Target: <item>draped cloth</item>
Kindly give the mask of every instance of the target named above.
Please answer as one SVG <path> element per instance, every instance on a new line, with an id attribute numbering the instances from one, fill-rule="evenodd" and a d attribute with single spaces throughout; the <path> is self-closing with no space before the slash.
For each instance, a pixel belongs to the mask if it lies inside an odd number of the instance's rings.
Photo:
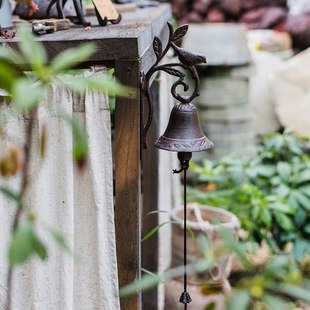
<path id="1" fill-rule="evenodd" d="M 36 229 L 40 238 L 48 247 L 48 256 L 45 262 L 34 256 L 26 264 L 16 268 L 13 273 L 12 310 L 93 310 L 98 309 L 119 310 L 118 283 L 116 256 L 113 201 L 113 185 L 111 139 L 109 102 L 107 94 L 100 94 L 94 91 L 87 91 L 83 98 L 75 96 L 69 91 L 52 84 L 49 88 L 47 98 L 40 104 L 34 126 L 34 146 L 41 135 L 44 125 L 47 133 L 46 152 L 43 162 L 40 158 L 40 149 L 36 146 L 31 149 L 30 178 L 30 185 L 26 194 L 26 205 L 37 213 Z M 0 254 L 0 309 L 4 308 L 6 293 L 6 280 L 8 267 L 7 252 L 13 217 L 17 206 L 1 194 L 0 199 L 0 223 L 1 231 Z M 52 105 L 60 106 L 68 115 L 74 115 L 84 126 L 88 139 L 89 148 L 87 164 L 82 174 L 74 163 L 72 155 L 73 141 L 72 129 L 64 121 L 59 118 L 54 110 L 47 108 Z M 9 140 L 13 143 L 22 145 L 25 138 L 25 125 L 29 120 L 22 116 L 11 118 L 5 129 Z M 73 254 L 67 253 L 57 244 L 47 231 L 45 227 L 51 227 L 63 233 Z M 21 178 L 15 177 L 7 181 L 2 179 L 0 183 L 5 184 L 18 191 Z M 94 74 L 106 77 L 106 69 L 96 73 L 85 73 L 89 75 Z"/>

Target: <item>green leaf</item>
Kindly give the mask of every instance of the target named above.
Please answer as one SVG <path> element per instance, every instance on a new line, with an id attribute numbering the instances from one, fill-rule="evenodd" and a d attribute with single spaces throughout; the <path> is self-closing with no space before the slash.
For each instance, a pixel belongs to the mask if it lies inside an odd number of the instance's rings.
<path id="1" fill-rule="evenodd" d="M 289 163 L 285 162 L 278 162 L 277 167 L 277 171 L 282 180 L 286 183 L 289 183 L 291 174 L 291 167 Z"/>
<path id="2" fill-rule="evenodd" d="M 291 263 L 290 257 L 288 255 L 284 254 L 278 254 L 280 255 L 275 255 L 269 263 L 267 267 L 264 272 L 265 277 L 266 276 L 269 275 L 267 276 L 273 275 L 271 276 L 276 276 L 279 274 L 283 273 L 283 269 L 287 268 Z"/>
<path id="3" fill-rule="evenodd" d="M 208 159 L 203 159 L 202 163 L 203 165 L 203 169 L 204 167 L 205 172 L 211 172 L 213 165 L 212 161 Z"/>
<path id="4" fill-rule="evenodd" d="M 158 225 L 153 229 L 143 238 L 142 238 L 141 242 L 142 242 L 147 239 L 151 236 L 156 232 L 163 226 L 167 224 L 174 224 L 183 225 L 180 222 L 176 221 L 168 221 L 163 223 L 159 225 Z M 193 240 L 195 240 L 195 237 L 191 229 L 187 226 L 186 228 L 190 233 Z"/>
<path id="5" fill-rule="evenodd" d="M 279 185 L 279 186 L 274 189 L 275 194 L 276 194 L 281 197 L 287 197 L 290 192 L 290 188 L 286 185 L 282 183 L 280 184 Z"/>
<path id="6" fill-rule="evenodd" d="M 152 276 L 158 280 L 158 282 L 163 283 L 166 288 L 167 288 L 173 299 L 177 310 L 178 306 L 178 304 L 175 296 L 170 287 L 156 274 L 150 271 L 143 268 L 141 268 L 141 270 L 151 276 Z"/>
<path id="7" fill-rule="evenodd" d="M 296 233 L 291 231 L 285 234 L 281 234 L 280 241 L 283 242 L 292 241 L 296 239 Z"/>
<path id="8" fill-rule="evenodd" d="M 257 169 L 257 174 L 261 176 L 267 177 L 271 177 L 274 173 L 275 171 L 275 167 L 272 165 L 259 165 L 255 168 Z"/>
<path id="9" fill-rule="evenodd" d="M 301 299 L 309 303 L 310 301 L 310 297 L 309 290 L 305 288 L 303 288 L 299 286 L 288 284 L 281 284 L 277 287 L 277 291 L 281 293 L 283 293 L 287 295 L 297 299 Z"/>
<path id="10" fill-rule="evenodd" d="M 305 222 L 307 217 L 306 215 L 306 211 L 304 209 L 300 208 L 298 208 L 294 217 L 294 222 L 296 223 L 297 227 L 298 227 L 302 226 Z"/>
<path id="11" fill-rule="evenodd" d="M 201 251 L 206 258 L 209 258 L 210 254 L 213 253 L 212 249 L 212 245 L 210 240 L 204 233 L 200 233 L 198 237 L 198 241 L 199 247 Z"/>
<path id="12" fill-rule="evenodd" d="M 298 190 L 305 195 L 309 197 L 310 197 L 310 184 L 306 184 L 308 185 L 305 185 L 298 187 Z"/>
<path id="13" fill-rule="evenodd" d="M 261 210 L 260 206 L 257 205 L 253 205 L 251 210 L 251 214 L 254 220 L 255 220 L 257 219 L 259 215 Z"/>
<path id="14" fill-rule="evenodd" d="M 0 88 L 4 89 L 5 90 L 10 94 L 12 94 L 13 87 L 16 82 L 23 74 L 15 69 L 12 65 L 10 65 L 2 60 L 0 60 Z"/>
<path id="15" fill-rule="evenodd" d="M 305 252 L 308 252 L 306 253 L 310 254 L 310 241 L 305 239 L 302 240 L 303 243 Z"/>
<path id="16" fill-rule="evenodd" d="M 270 212 L 267 207 L 263 207 L 261 210 L 261 217 L 264 224 L 268 227 L 270 227 L 272 221 L 272 217 Z"/>
<path id="17" fill-rule="evenodd" d="M 14 232 L 10 243 L 9 250 L 9 262 L 12 267 L 16 266 L 16 265 L 24 263 L 29 257 L 33 251 L 34 241 L 33 227 L 30 221 L 26 221 L 18 226 Z"/>
<path id="18" fill-rule="evenodd" d="M 33 239 L 33 247 L 36 252 L 41 259 L 44 260 L 46 259 L 47 255 L 47 251 L 45 246 L 34 234 Z"/>
<path id="19" fill-rule="evenodd" d="M 160 277 L 155 277 L 151 275 L 147 274 L 144 274 L 138 282 L 134 282 L 128 285 L 121 288 L 120 287 L 119 295 L 121 298 L 126 297 L 128 297 L 144 290 L 147 290 L 157 286 L 160 281 L 159 282 Z"/>
<path id="20" fill-rule="evenodd" d="M 267 308 L 267 309 L 272 310 L 277 310 L 275 309 L 282 310 L 289 310 L 289 308 L 284 301 L 279 298 L 268 294 L 264 294 L 262 298 L 262 301 L 266 304 Z"/>
<path id="21" fill-rule="evenodd" d="M 297 175 L 293 181 L 293 183 L 298 184 L 304 183 L 305 182 L 310 181 L 310 169 L 309 169 L 302 171 Z"/>
<path id="22" fill-rule="evenodd" d="M 245 268 L 249 271 L 252 272 L 254 268 L 250 261 L 248 259 L 245 254 L 240 248 L 238 244 L 236 243 L 236 239 L 234 235 L 231 234 L 223 229 L 222 228 L 219 232 L 225 242 L 225 245 L 236 254 L 236 255 Z"/>
<path id="23" fill-rule="evenodd" d="M 9 188 L 8 187 L 0 186 L 0 190 L 5 196 L 14 201 L 15 201 L 18 206 L 18 207 L 22 209 L 24 205 L 22 199 L 20 195 Z"/>
<path id="24" fill-rule="evenodd" d="M 304 232 L 307 232 L 305 233 L 310 234 L 310 223 L 309 223 L 303 227 Z"/>
<path id="25" fill-rule="evenodd" d="M 287 196 L 287 201 L 289 204 L 290 205 L 295 209 L 299 209 L 300 208 L 299 205 L 298 201 L 297 201 L 291 191 L 288 197 Z"/>
<path id="26" fill-rule="evenodd" d="M 5 46 L 6 47 L 2 46 L 4 47 L 0 49 L 0 63 L 5 63 L 9 65 L 14 67 L 16 70 L 21 71 L 26 71 L 28 65 L 29 68 L 29 64 L 27 64 L 27 62 L 19 53 L 15 51 L 12 48 Z"/>
<path id="27" fill-rule="evenodd" d="M 154 211 L 149 212 L 144 216 L 144 220 L 147 216 L 154 214 L 162 213 L 166 213 L 169 214 L 169 212 L 162 210 L 156 210 Z"/>
<path id="28" fill-rule="evenodd" d="M 246 310 L 249 308 L 250 302 L 250 294 L 248 290 L 240 290 L 242 291 L 238 291 L 234 292 L 228 303 L 227 310 Z"/>
<path id="29" fill-rule="evenodd" d="M 270 248 L 274 253 L 278 250 L 278 247 L 276 242 L 272 236 L 268 236 L 268 234 L 265 234 L 260 231 L 260 234 L 262 237 L 266 242 Z"/>
<path id="30" fill-rule="evenodd" d="M 58 244 L 61 248 L 62 248 L 67 252 L 71 254 L 72 254 L 72 252 L 63 234 L 55 229 L 47 225 L 44 225 L 45 231 L 46 229 Z"/>
<path id="31" fill-rule="evenodd" d="M 292 253 L 296 261 L 299 262 L 301 261 L 304 255 L 304 250 L 305 250 L 302 242 L 303 241 L 298 238 L 296 238 L 293 244 L 293 246 Z"/>
<path id="32" fill-rule="evenodd" d="M 128 87 L 122 85 L 118 82 L 110 79 L 103 76 L 90 76 L 86 77 L 80 76 L 72 76 L 66 75 L 64 79 L 59 79 L 58 77 L 58 81 L 67 88 L 80 95 L 84 94 L 86 90 L 103 91 L 108 91 L 110 95 L 116 95 L 120 97 L 126 97 L 130 99 L 135 99 L 138 95 L 137 89 Z"/>
<path id="33" fill-rule="evenodd" d="M 269 149 L 274 150 L 278 152 L 280 152 L 283 146 L 284 142 L 284 138 L 279 134 L 274 134 L 272 137 L 268 138 L 269 139 L 265 141 L 265 145 L 266 149 Z"/>
<path id="34" fill-rule="evenodd" d="M 285 129 L 284 127 L 283 134 L 284 135 L 288 135 L 293 133 L 293 128 L 291 127 L 286 127 Z"/>
<path id="35" fill-rule="evenodd" d="M 284 213 L 289 214 L 295 214 L 296 210 L 290 205 L 279 202 L 274 202 L 269 205 L 269 209 L 276 210 L 277 210 Z"/>
<path id="36" fill-rule="evenodd" d="M 310 210 L 310 199 L 304 195 L 297 189 L 296 190 L 292 190 L 291 193 L 295 199 L 301 206 L 307 210 Z"/>
<path id="37" fill-rule="evenodd" d="M 291 219 L 285 214 L 278 211 L 275 211 L 274 213 L 279 224 L 284 230 L 288 231 L 292 229 L 293 228 L 293 224 Z"/>
<path id="38" fill-rule="evenodd" d="M 34 71 L 38 71 L 42 70 L 43 67 L 46 62 L 47 58 L 45 50 L 43 46 L 40 42 L 36 41 L 34 36 L 31 32 L 28 27 L 27 28 L 23 25 L 19 26 L 18 31 L 20 35 L 21 40 L 20 44 L 19 44 L 24 55 L 31 65 Z"/>
<path id="39" fill-rule="evenodd" d="M 297 155 L 301 155 L 303 152 L 300 146 L 298 141 L 295 137 L 291 136 L 287 136 L 286 139 L 287 145 L 289 149 L 292 153 Z"/>
<path id="40" fill-rule="evenodd" d="M 88 59 L 97 49 L 95 44 L 91 43 L 90 44 L 86 44 L 70 49 L 65 50 L 65 51 L 60 54 L 59 54 L 52 60 L 50 68 L 51 72 L 55 74 L 59 73 L 62 71 L 71 69 L 78 64 Z"/>
<path id="41" fill-rule="evenodd" d="M 161 275 L 157 277 L 147 274 L 142 276 L 140 281 L 132 283 L 126 286 L 121 288 L 119 293 L 120 297 L 124 297 L 129 296 L 143 290 L 146 290 L 151 288 L 157 286 L 159 281 L 159 277 L 162 281 L 173 278 L 178 277 L 184 274 L 184 266 L 178 266 L 180 267 L 173 268 L 166 271 Z M 192 265 L 187 265 L 187 270 L 188 274 L 191 274 L 199 272 L 205 272 L 213 267 L 214 267 L 214 263 L 203 259 L 197 262 L 196 264 Z"/>
<path id="42" fill-rule="evenodd" d="M 275 176 L 271 178 L 270 181 L 271 184 L 276 186 L 282 184 L 282 181 L 280 177 L 279 176 Z"/>
<path id="43" fill-rule="evenodd" d="M 75 161 L 79 163 L 83 163 L 85 160 L 87 155 L 88 149 L 88 142 L 86 134 L 79 122 L 76 118 L 72 116 L 72 117 L 67 113 L 64 111 L 59 109 L 58 112 L 61 117 L 71 126 L 73 134 L 74 141 L 73 152 L 73 157 Z"/>
<path id="44" fill-rule="evenodd" d="M 19 78 L 14 84 L 12 91 L 13 100 L 17 108 L 18 108 L 23 111 L 27 111 L 33 109 L 37 107 L 39 103 L 39 101 L 44 92 L 44 86 L 40 85 L 36 87 L 32 87 L 32 85 L 30 81 L 26 78 Z"/>

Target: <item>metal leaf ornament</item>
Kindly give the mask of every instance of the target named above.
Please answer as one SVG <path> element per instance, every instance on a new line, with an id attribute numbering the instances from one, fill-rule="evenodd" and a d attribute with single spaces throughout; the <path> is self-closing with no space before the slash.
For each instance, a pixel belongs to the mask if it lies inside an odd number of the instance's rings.
<path id="1" fill-rule="evenodd" d="M 171 68 L 164 68 L 163 71 L 171 75 L 176 76 L 182 78 L 186 77 L 184 76 L 186 75 L 182 72 L 178 70 Z"/>
<path id="2" fill-rule="evenodd" d="M 160 59 L 162 55 L 162 44 L 159 38 L 155 36 L 154 40 L 153 41 L 153 46 L 154 52 L 158 60 L 159 59 Z"/>
<path id="3" fill-rule="evenodd" d="M 188 30 L 188 25 L 183 25 L 176 29 L 176 30 L 173 34 L 171 38 L 171 41 L 175 41 L 182 38 L 187 32 Z"/>
<path id="4" fill-rule="evenodd" d="M 188 25 L 179 26 L 174 32 L 172 24 L 168 21 L 169 37 L 167 44 L 164 49 L 161 40 L 155 36 L 153 42 L 153 49 L 156 57 L 156 61 L 147 73 L 141 72 L 140 77 L 141 77 L 140 82 L 142 93 L 140 97 L 141 103 L 141 115 L 143 115 L 144 99 L 146 97 L 148 104 L 149 116 L 146 124 L 141 123 L 141 135 L 142 147 L 146 149 L 147 148 L 146 135 L 152 120 L 153 110 L 152 97 L 151 97 L 149 81 L 153 74 L 159 71 L 163 71 L 171 75 L 179 78 L 171 87 L 171 93 L 174 98 L 184 104 L 192 101 L 195 97 L 199 96 L 199 78 L 195 66 L 202 63 L 206 63 L 206 59 L 204 55 L 198 54 L 184 49 L 177 46 L 172 42 L 183 38 L 188 30 Z M 184 92 L 189 91 L 189 86 L 185 79 L 185 74 L 180 70 L 176 69 L 176 67 L 181 67 L 189 71 L 194 81 L 194 89 L 189 96 L 182 95 L 176 90 L 179 86 L 183 87 Z M 160 64 L 161 61 L 172 46 L 180 62 L 174 63 Z"/>

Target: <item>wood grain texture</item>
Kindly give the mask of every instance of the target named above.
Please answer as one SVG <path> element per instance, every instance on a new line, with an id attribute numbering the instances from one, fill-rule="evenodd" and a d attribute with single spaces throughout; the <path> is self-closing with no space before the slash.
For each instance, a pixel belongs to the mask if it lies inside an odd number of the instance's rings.
<path id="1" fill-rule="evenodd" d="M 159 190 L 158 186 L 159 162 L 159 150 L 153 146 L 153 142 L 157 140 L 160 135 L 159 128 L 159 106 L 158 102 L 159 96 L 159 86 L 158 82 L 154 82 L 151 89 L 152 91 L 154 106 L 153 120 L 149 130 L 147 138 L 149 147 L 145 150 L 143 150 L 143 181 L 142 185 L 143 193 L 143 213 L 142 236 L 146 236 L 151 231 L 159 224 L 157 214 L 146 216 L 147 213 L 158 209 L 158 196 Z M 158 233 L 155 233 L 154 235 L 142 242 L 142 267 L 154 273 L 158 273 L 158 245 L 159 247 Z M 158 304 L 157 287 L 153 288 L 153 289 L 143 292 L 142 299 L 143 305 L 143 309 L 153 310 L 157 310 Z M 147 110 L 144 116 L 147 117 Z"/>
<path id="2" fill-rule="evenodd" d="M 152 43 L 155 35 L 165 40 L 168 33 L 167 22 L 171 16 L 170 4 L 161 4 L 160 6 L 138 9 L 134 12 L 123 13 L 121 22 L 115 25 L 109 24 L 105 27 L 99 27 L 95 16 L 86 16 L 86 20 L 92 22 L 91 31 L 86 31 L 84 27 L 71 25 L 70 29 L 40 36 L 36 39 L 42 42 L 47 52 L 49 61 L 62 51 L 91 42 L 95 43 L 97 48 L 94 54 L 78 68 L 88 68 L 92 64 L 104 64 L 115 67 L 115 76 L 122 83 L 133 88 L 126 98 L 116 98 L 115 122 L 116 139 L 115 144 L 115 214 L 116 242 L 119 278 L 119 285 L 122 287 L 138 279 L 141 271 L 141 200 L 141 171 L 140 148 L 140 110 L 138 97 L 136 97 L 139 87 L 139 74 L 141 69 L 147 72 L 155 60 L 152 48 Z M 142 306 L 141 293 L 121 301 L 121 310 L 140 310 Z M 18 51 L 18 36 L 13 39 L 7 40 L 0 36 L 0 45 L 6 45 Z M 147 165 L 144 173 L 152 175 L 156 167 Z M 151 200 L 153 189 L 147 197 L 152 208 L 157 208 Z M 144 308 L 148 310 L 152 308 Z"/>
<path id="3" fill-rule="evenodd" d="M 251 61 L 250 53 L 247 45 L 246 34 L 247 29 L 245 25 L 241 24 L 211 23 L 204 23 L 200 24 L 190 24 L 188 32 L 183 41 L 182 45 L 184 48 L 207 56 L 207 64 L 210 66 L 236 66 L 249 64 Z"/>
<path id="4" fill-rule="evenodd" d="M 134 91 L 126 98 L 116 97 L 115 124 L 115 130 L 116 134 L 115 143 L 115 208 L 116 238 L 117 258 L 118 262 L 119 282 L 120 288 L 134 281 L 140 277 L 141 259 L 141 244 L 140 207 L 141 185 L 140 150 L 139 123 L 140 119 L 139 98 L 133 98 Z M 139 85 L 140 62 L 136 61 L 118 61 L 115 65 L 116 78 L 122 83 L 137 89 Z M 121 310 L 136 310 L 141 308 L 141 296 L 138 294 L 126 299 L 121 299 Z"/>
<path id="5" fill-rule="evenodd" d="M 170 5 L 164 4 L 157 7 L 138 9 L 134 12 L 122 13 L 122 21 L 118 24 L 114 25 L 109 23 L 106 27 L 99 26 L 95 16 L 87 16 L 86 19 L 92 23 L 91 31 L 86 31 L 84 27 L 71 24 L 71 28 L 67 30 L 49 34 L 45 34 L 37 38 L 42 42 L 48 54 L 49 60 L 53 58 L 60 52 L 66 49 L 75 47 L 87 43 L 92 42 L 96 43 L 97 51 L 90 57 L 89 61 L 96 62 L 119 59 L 137 59 L 141 57 L 145 51 L 153 41 L 153 36 L 159 34 L 159 29 L 163 28 L 171 15 Z M 19 39 L 18 35 L 13 39 L 6 39 L 0 36 L 0 44 L 5 44 L 17 50 L 17 43 Z"/>

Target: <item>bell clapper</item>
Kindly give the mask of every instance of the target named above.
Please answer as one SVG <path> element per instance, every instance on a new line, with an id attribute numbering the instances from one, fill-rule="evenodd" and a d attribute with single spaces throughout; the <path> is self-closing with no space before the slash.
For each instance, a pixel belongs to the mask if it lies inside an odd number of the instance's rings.
<path id="1" fill-rule="evenodd" d="M 173 169 L 173 174 L 181 173 L 183 170 L 187 170 L 189 166 L 189 162 L 192 156 L 192 153 L 190 152 L 178 152 L 178 158 L 180 162 L 181 166 L 181 170 Z"/>

